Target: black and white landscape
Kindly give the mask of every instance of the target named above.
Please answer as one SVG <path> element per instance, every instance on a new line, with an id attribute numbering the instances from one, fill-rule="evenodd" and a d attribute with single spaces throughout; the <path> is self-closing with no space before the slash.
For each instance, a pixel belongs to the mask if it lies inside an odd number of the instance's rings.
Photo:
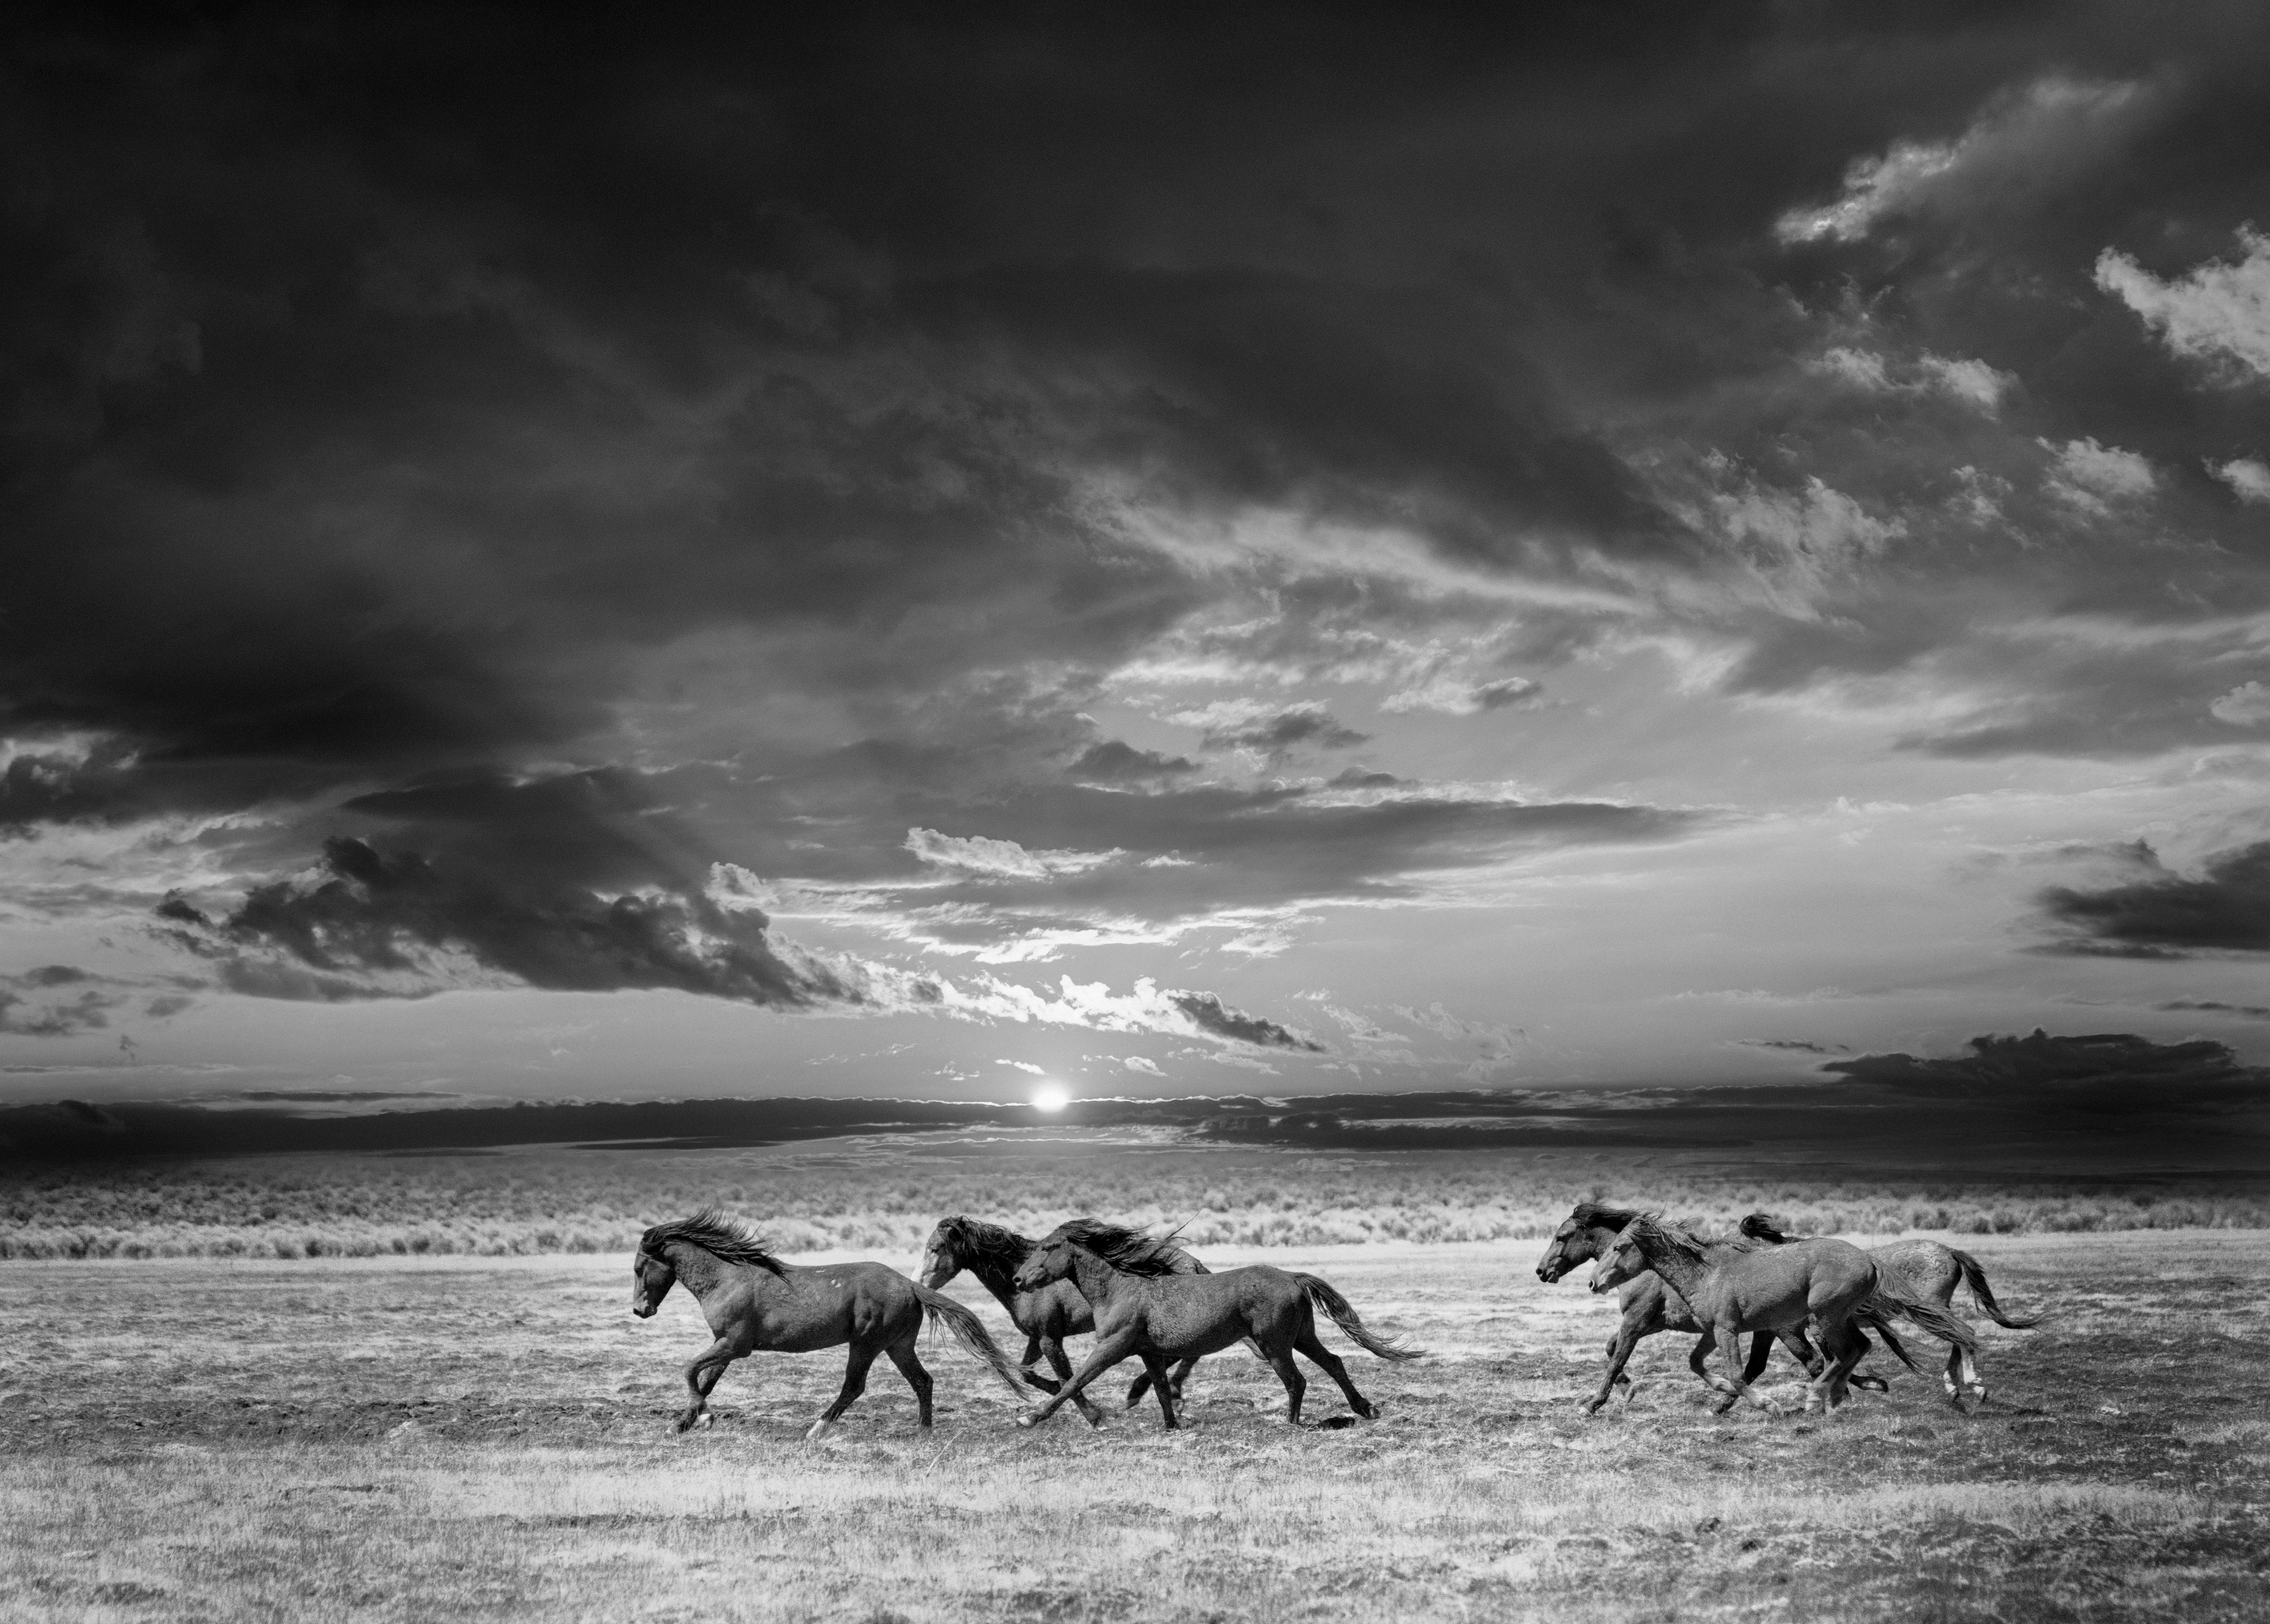
<path id="1" fill-rule="evenodd" d="M 2270 16 L 2246 5 L 1789 4 L 1530 4 L 1474 18 L 1403 7 L 20 6 L 0 25 L 0 1613 L 45 1619 L 2250 1619 L 2265 1605 L 2266 1381 L 2251 1361 L 2270 1260 Z M 1376 1418 L 1313 1365 L 1297 1430 L 1257 1320 L 1193 1370 L 1176 1414 L 1120 1408 L 1140 1355 L 1097 1383 L 1101 1433 L 970 1357 L 966 1316 L 849 1264 L 938 1279 L 1016 1365 L 1046 1359 L 979 1272 L 938 1272 L 938 1222 L 963 1216 L 1035 1242 L 1083 1215 L 1150 1232 L 1206 1264 L 1324 1279 L 1406 1362 L 1362 1353 L 1316 1292 L 1164 1272 L 1142 1291 L 1309 1307 Z M 1686 1369 L 1694 1331 L 1651 1332 L 1597 1412 L 1619 1301 L 1539 1257 L 1581 1203 L 1723 1241 L 1753 1216 L 1779 1234 L 1710 1264 L 1849 1283 Z M 678 1434 L 708 1288 L 842 1294 L 846 1324 L 935 1322 L 927 1431 L 888 1331 L 864 1398 L 807 1441 L 845 1376 L 837 1351 L 750 1353 Z M 1825 1368 L 1769 1349 L 1754 1405 L 1713 1388 L 1775 1329 L 1804 1329 Z M 632 1259 L 685 1247 L 672 1288 L 631 1315 Z M 1975 1339 L 1977 1382 L 1948 1398 L 1937 1325 Z M 1850 1334 L 1881 1386 L 1827 1409 Z M 1147 1269 L 1166 1256 L 1090 1234 L 1089 1255 Z M 1910 1257 L 1979 1276 L 1944 1302 Z"/>

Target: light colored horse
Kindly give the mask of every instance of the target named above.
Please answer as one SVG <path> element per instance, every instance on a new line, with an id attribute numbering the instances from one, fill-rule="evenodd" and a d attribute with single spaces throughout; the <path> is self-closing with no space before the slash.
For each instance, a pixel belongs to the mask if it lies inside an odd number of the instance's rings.
<path id="1" fill-rule="evenodd" d="M 2040 1316 L 2011 1316 L 2001 1309 L 1988 1285 L 1982 1264 L 1971 1254 L 1925 1238 L 1914 1238 L 1869 1250 L 1888 1287 L 1901 1298 L 1932 1302 L 1947 1310 L 1958 1284 L 1967 1286 L 1977 1308 L 1999 1324 L 2010 1329 L 2030 1329 L 2040 1324 Z M 1977 1371 L 1973 1349 L 1959 1345 L 1951 1346 L 1942 1379 L 1948 1398 L 1959 1409 L 1966 1390 L 1977 1402 L 1984 1400 L 1987 1390 Z M 1790 1241 L 1762 1213 L 1754 1213 L 1741 1220 L 1739 1234 L 1772 1245 Z"/>
<path id="2" fill-rule="evenodd" d="M 1621 1318 L 1607 1345 L 1607 1364 L 1599 1390 L 1581 1405 L 1586 1413 L 1595 1413 L 1619 1387 L 1628 1400 L 1636 1389 L 1623 1372 L 1640 1340 L 1663 1331 L 1702 1332 L 1704 1329 L 1683 1298 L 1651 1271 L 1621 1282 L 1618 1287 Z M 1547 1284 L 1555 1283 L 1581 1263 L 1597 1261 L 1640 1212 L 1585 1202 L 1577 1204 L 1556 1230 L 1537 1267 L 1538 1277 Z M 1755 1383 L 1769 1361 L 1777 1338 L 1810 1376 L 1818 1374 L 1823 1362 L 1799 1327 L 1754 1338 L 1744 1374 L 1745 1383 Z M 1710 1346 L 1699 1342 L 1689 1349 L 1688 1366 L 1708 1385 L 1712 1381 L 1703 1363 Z M 1745 1252 L 1766 1242 L 1751 1238 L 1705 1241 L 1704 1246 Z M 1879 1376 L 1855 1373 L 1849 1380 L 1851 1386 L 1876 1391 L 1888 1390 Z"/>
<path id="3" fill-rule="evenodd" d="M 1904 1315 L 1947 1340 L 1973 1342 L 1967 1325 L 1940 1310 L 1885 1294 L 1875 1262 L 1851 1243 L 1835 1240 L 1800 1241 L 1746 1252 L 1710 1247 L 1689 1232 L 1643 1215 L 1631 1221 L 1596 1266 L 1591 1289 L 1601 1292 L 1651 1270 L 1687 1301 L 1702 1329 L 1696 1365 L 1713 1345 L 1723 1346 L 1725 1375 L 1710 1384 L 1726 1396 L 1718 1413 L 1744 1399 L 1772 1414 L 1779 1410 L 1750 1389 L 1740 1366 L 1740 1334 L 1811 1327 L 1818 1340 L 1825 1362 L 1807 1384 L 1806 1408 L 1827 1413 L 1844 1402 L 1851 1372 L 1869 1346 L 1863 1327 L 1875 1330 L 1902 1362 L 1917 1368 L 1888 1324 L 1891 1315 Z"/>

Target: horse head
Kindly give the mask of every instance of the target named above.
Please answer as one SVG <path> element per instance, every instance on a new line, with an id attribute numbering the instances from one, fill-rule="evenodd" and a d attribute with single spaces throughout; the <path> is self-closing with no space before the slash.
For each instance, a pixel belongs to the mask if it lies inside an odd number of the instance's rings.
<path id="1" fill-rule="evenodd" d="M 1572 1215 L 1556 1229 L 1536 1268 L 1539 1279 L 1548 1284 L 1557 1282 L 1579 1264 L 1597 1255 L 1596 1244 L 1591 1240 L 1591 1231 Z"/>
<path id="2" fill-rule="evenodd" d="M 959 1245 L 964 1237 L 961 1220 L 948 1217 L 938 1221 L 926 1243 L 916 1279 L 928 1290 L 939 1290 L 967 1265 Z"/>
<path id="3" fill-rule="evenodd" d="M 1590 1289 L 1595 1293 L 1606 1292 L 1649 1271 L 1651 1265 L 1634 1235 L 1635 1224 L 1618 1234 L 1606 1249 L 1599 1254 L 1590 1283 Z"/>
<path id="4" fill-rule="evenodd" d="M 652 1317 L 677 1279 L 675 1267 L 667 1258 L 642 1248 L 634 1256 L 631 1312 L 642 1318 Z"/>
<path id="5" fill-rule="evenodd" d="M 1070 1238 L 1059 1234 L 1052 1234 L 1038 1245 L 1017 1270 L 1013 1277 L 1013 1285 L 1021 1291 L 1037 1290 L 1051 1283 L 1070 1278 L 1073 1271 L 1075 1245 Z"/>

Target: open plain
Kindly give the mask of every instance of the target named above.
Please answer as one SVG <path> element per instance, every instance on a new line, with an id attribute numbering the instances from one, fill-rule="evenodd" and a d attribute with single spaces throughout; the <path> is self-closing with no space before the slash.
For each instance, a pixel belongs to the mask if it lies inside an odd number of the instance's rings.
<path id="1" fill-rule="evenodd" d="M 942 1338 L 924 1344 L 941 1400 L 935 1431 L 916 1432 L 910 1397 L 886 1368 L 825 1444 L 800 1438 L 840 1380 L 841 1353 L 753 1356 L 727 1374 L 712 1431 L 674 1436 L 679 1368 L 707 1339 L 682 1293 L 649 1323 L 629 1316 L 627 1257 L 24 1261 L 0 1266 L 1 1615 L 46 1620 L 404 1619 L 1294 1620 L 1299 1619 L 2260 1619 L 2270 1605 L 2270 1377 L 2258 1355 L 2270 1308 L 2270 1234 L 2164 1233 L 1960 1238 L 1984 1259 L 2004 1304 L 2049 1316 L 2030 1333 L 1982 1327 L 1990 1400 L 1973 1414 L 1951 1411 L 1932 1378 L 1905 1374 L 1829 1419 L 1710 1414 L 1674 1336 L 1643 1346 L 1637 1397 L 1589 1419 L 1577 1413 L 1613 1319 L 1613 1300 L 1534 1279 L 1537 1242 L 1211 1250 L 1217 1265 L 1260 1258 L 1332 1279 L 1374 1325 L 1433 1349 L 1429 1361 L 1395 1368 L 1342 1347 L 1383 1416 L 1369 1426 L 1289 1430 L 1274 1376 L 1241 1351 L 1207 1361 L 1191 1379 L 1186 1431 L 1165 1434 L 1149 1408 L 1093 1434 L 1068 1412 L 1035 1433 L 1014 1428 L 1009 1396 Z M 953 1287 L 1006 1339 L 1005 1318 L 964 1279 Z M 1310 1417 L 1345 1414 L 1322 1383 Z"/>

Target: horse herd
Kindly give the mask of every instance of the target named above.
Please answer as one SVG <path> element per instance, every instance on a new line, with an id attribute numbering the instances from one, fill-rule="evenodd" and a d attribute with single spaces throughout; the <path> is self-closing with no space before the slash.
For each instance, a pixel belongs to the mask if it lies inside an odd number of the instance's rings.
<path id="1" fill-rule="evenodd" d="M 633 1313 L 650 1318 L 675 1283 L 695 1297 L 716 1339 L 684 1371 L 691 1402 L 675 1423 L 679 1432 L 710 1422 L 708 1397 L 731 1362 L 758 1350 L 799 1353 L 849 1345 L 843 1387 L 806 1435 L 821 1437 L 860 1395 L 875 1357 L 886 1353 L 914 1391 L 922 1427 L 932 1424 L 932 1381 L 916 1352 L 924 1323 L 942 1325 L 1022 1400 L 1035 1389 L 1047 1396 L 1016 1419 L 1030 1427 L 1070 1402 L 1094 1427 L 1104 1419 L 1086 1390 L 1109 1369 L 1131 1357 L 1143 1366 L 1124 1400 L 1130 1410 L 1154 1390 L 1167 1427 L 1176 1427 L 1183 1383 L 1198 1359 L 1242 1342 L 1274 1369 L 1287 1392 L 1287 1420 L 1299 1426 L 1307 1382 L 1293 1358 L 1300 1353 L 1337 1383 L 1357 1417 L 1377 1413 L 1317 1332 L 1317 1309 L 1366 1351 L 1392 1361 L 1424 1354 L 1371 1331 L 1343 1296 L 1321 1277 L 1257 1264 L 1214 1272 L 1168 1237 L 1090 1219 L 1073 1219 L 1039 1241 L 973 1217 L 946 1217 L 931 1232 L 916 1280 L 878 1262 L 789 1265 L 759 1237 L 710 1210 L 647 1230 L 634 1261 Z M 1775 1412 L 1753 1387 L 1778 1341 L 1806 1371 L 1806 1409 L 1835 1409 L 1852 1385 L 1882 1390 L 1881 1379 L 1855 1372 L 1873 1331 L 1905 1365 L 1918 1368 L 1892 1328 L 1901 1319 L 1949 1345 L 1944 1384 L 1952 1403 L 1984 1397 L 1971 1328 L 1948 1310 L 1958 1282 L 1997 1324 L 2021 1330 L 2038 1322 L 2005 1315 L 1974 1257 L 1935 1242 L 1916 1239 L 1867 1251 L 1835 1239 L 1787 1237 L 1754 1213 L 1732 1237 L 1710 1240 L 1641 1212 L 1580 1203 L 1557 1228 L 1536 1271 L 1549 1284 L 1591 1260 L 1594 1292 L 1619 1288 L 1622 1312 L 1599 1390 L 1583 1406 L 1596 1413 L 1617 1388 L 1631 1390 L 1623 1368 L 1639 1339 L 1667 1330 L 1699 1333 L 1688 1365 L 1720 1397 L 1718 1413 L 1742 1401 Z M 939 1289 L 965 1271 L 993 1294 L 1027 1339 L 1021 1360 L 1012 1361 L 973 1312 Z M 1095 1341 L 1076 1373 L 1064 1346 L 1066 1336 L 1092 1333 Z M 1721 1372 L 1706 1368 L 1714 1348 L 1721 1353 Z"/>

